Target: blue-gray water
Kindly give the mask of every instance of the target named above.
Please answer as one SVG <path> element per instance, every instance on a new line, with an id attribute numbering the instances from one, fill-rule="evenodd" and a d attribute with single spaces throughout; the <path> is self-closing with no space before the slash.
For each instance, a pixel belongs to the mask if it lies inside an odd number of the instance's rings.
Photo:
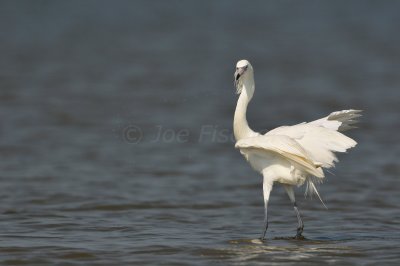
<path id="1" fill-rule="evenodd" d="M 399 1 L 219 1 L 199 2 L 187 1 L 0 1 L 0 263 L 19 265 L 127 264 L 208 265 L 264 265 L 371 264 L 398 265 L 399 257 L 399 192 L 400 68 Z M 261 234 L 263 218 L 262 180 L 245 162 L 229 137 L 236 100 L 233 85 L 233 73 L 236 60 L 248 58 L 255 68 L 256 92 L 248 113 L 249 124 L 256 130 L 263 131 L 281 125 L 316 119 L 336 110 L 352 108 L 365 110 L 360 128 L 348 133 L 360 143 L 354 150 L 340 157 L 341 162 L 319 189 L 329 209 L 325 210 L 317 200 L 303 198 L 304 187 L 296 191 L 305 224 L 305 241 L 287 240 L 295 234 L 297 219 L 282 187 L 276 186 L 271 194 L 269 239 L 263 244 L 254 241 Z"/>

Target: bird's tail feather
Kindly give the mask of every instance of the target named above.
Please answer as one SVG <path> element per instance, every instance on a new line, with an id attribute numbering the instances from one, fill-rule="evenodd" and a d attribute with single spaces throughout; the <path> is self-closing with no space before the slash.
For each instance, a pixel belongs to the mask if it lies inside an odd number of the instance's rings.
<path id="1" fill-rule="evenodd" d="M 321 179 L 316 179 L 315 177 L 314 181 L 312 177 L 307 177 L 307 182 L 306 187 L 305 196 L 310 196 L 311 198 L 314 194 L 317 195 L 317 196 L 325 208 L 328 209 L 324 202 L 323 201 L 314 183 L 315 182 L 321 182 Z"/>

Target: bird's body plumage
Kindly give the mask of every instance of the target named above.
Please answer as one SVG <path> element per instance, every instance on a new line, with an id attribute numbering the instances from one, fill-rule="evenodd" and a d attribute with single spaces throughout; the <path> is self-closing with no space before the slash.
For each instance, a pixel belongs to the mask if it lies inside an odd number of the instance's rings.
<path id="1" fill-rule="evenodd" d="M 253 95 L 255 87 L 253 69 L 250 63 L 246 60 L 240 60 L 237 65 L 235 76 L 236 89 L 240 94 L 234 116 L 234 134 L 237 141 L 235 145 L 254 169 L 264 176 L 263 185 L 265 209 L 265 227 L 268 226 L 267 209 L 270 193 L 275 182 L 282 184 L 285 188 L 294 206 L 299 222 L 297 237 L 301 236 L 303 226 L 294 197 L 293 186 L 299 186 L 307 182 L 307 193 L 314 193 L 321 198 L 313 182 L 320 181 L 325 177 L 323 168 L 332 168 L 337 160 L 334 152 L 344 152 L 358 143 L 340 132 L 353 128 L 357 118 L 361 116 L 359 110 L 347 110 L 334 112 L 326 117 L 307 123 L 303 123 L 291 126 L 284 126 L 276 128 L 262 135 L 250 129 L 247 122 L 246 115 L 247 106 Z M 263 237 L 265 238 L 266 228 Z"/>

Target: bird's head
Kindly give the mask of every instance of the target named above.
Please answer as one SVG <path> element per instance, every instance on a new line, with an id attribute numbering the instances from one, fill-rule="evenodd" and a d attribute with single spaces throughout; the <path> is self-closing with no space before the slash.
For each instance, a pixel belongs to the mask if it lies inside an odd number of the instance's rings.
<path id="1" fill-rule="evenodd" d="M 248 82 L 254 82 L 253 71 L 253 70 L 252 66 L 248 60 L 239 60 L 236 65 L 236 69 L 234 75 L 234 86 L 235 84 L 237 94 L 241 94 L 243 87 L 243 85 Z"/>

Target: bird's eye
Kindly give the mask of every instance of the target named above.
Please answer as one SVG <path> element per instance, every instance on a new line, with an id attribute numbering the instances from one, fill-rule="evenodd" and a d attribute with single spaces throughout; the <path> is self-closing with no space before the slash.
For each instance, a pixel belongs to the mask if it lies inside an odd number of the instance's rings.
<path id="1" fill-rule="evenodd" d="M 246 71 L 248 67 L 248 66 L 247 64 L 244 68 Z"/>
<path id="2" fill-rule="evenodd" d="M 237 70 L 240 68 L 236 67 L 236 71 Z"/>

